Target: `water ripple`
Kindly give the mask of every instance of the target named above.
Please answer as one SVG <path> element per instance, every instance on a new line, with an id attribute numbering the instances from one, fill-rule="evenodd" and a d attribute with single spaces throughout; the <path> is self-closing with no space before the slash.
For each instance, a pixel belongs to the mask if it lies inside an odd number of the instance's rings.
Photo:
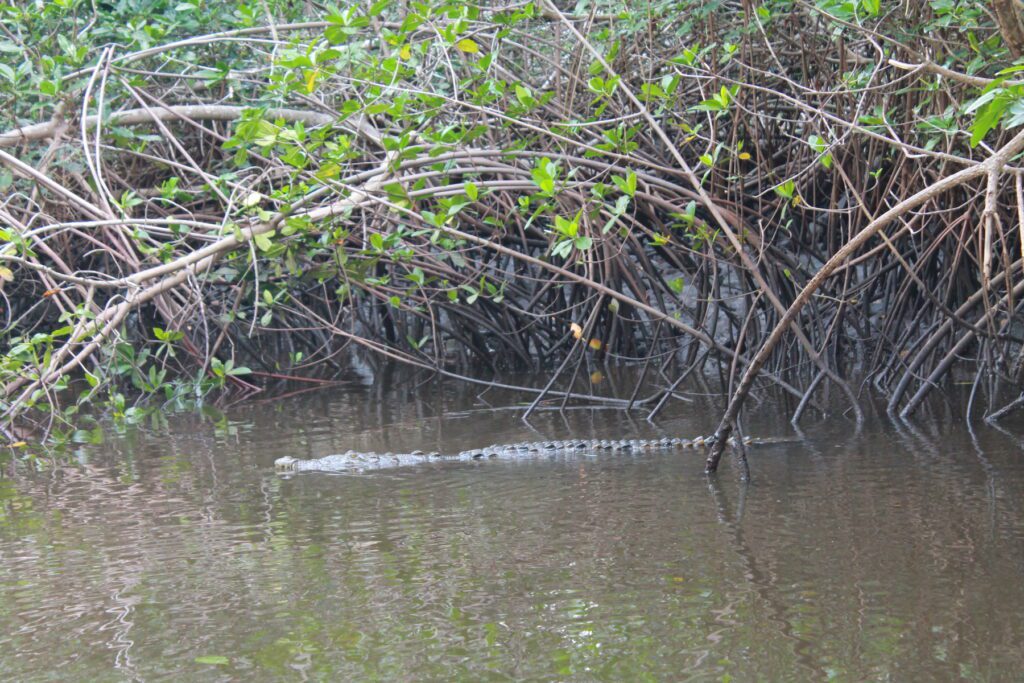
<path id="1" fill-rule="evenodd" d="M 312 458 L 353 447 L 380 451 L 425 448 L 454 451 L 492 441 L 645 433 L 621 418 L 574 416 L 568 425 L 544 415 L 533 433 L 499 414 L 486 426 L 478 412 L 467 411 L 447 421 L 394 405 L 382 417 L 363 401 L 244 413 L 208 432 L 188 420 L 166 436 L 111 439 L 76 466 L 0 481 L 0 675 L 6 680 L 278 679 L 659 679 L 740 680 L 1001 678 L 1024 667 L 1024 528 L 1020 507 L 1024 471 L 1011 447 L 995 439 L 977 445 L 953 435 L 922 445 L 921 436 L 870 434 L 857 438 L 825 428 L 801 444 L 775 444 L 753 450 L 756 482 L 744 489 L 730 476 L 704 479 L 697 453 L 646 453 L 440 464 L 361 475 L 276 477 L 269 466 L 282 453 Z M 678 433 L 701 431 L 694 416 L 679 416 L 667 428 Z M 203 664 L 209 656 L 226 658 L 227 665 Z"/>

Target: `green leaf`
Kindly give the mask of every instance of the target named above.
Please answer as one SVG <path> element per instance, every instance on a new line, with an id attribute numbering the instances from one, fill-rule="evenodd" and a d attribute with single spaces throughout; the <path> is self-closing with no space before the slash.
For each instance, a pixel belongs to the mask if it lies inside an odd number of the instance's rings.
<path id="1" fill-rule="evenodd" d="M 253 240 L 260 251 L 269 251 L 274 246 L 271 238 L 275 235 L 275 231 L 270 231 L 270 232 L 254 235 Z"/>
<path id="2" fill-rule="evenodd" d="M 775 193 L 787 199 L 792 199 L 795 192 L 795 182 L 791 179 L 779 185 L 774 188 Z"/>
<path id="3" fill-rule="evenodd" d="M 993 100 L 1002 92 L 999 88 L 993 88 L 991 84 L 986 91 L 982 95 L 969 105 L 965 111 L 966 115 L 972 113 Z"/>
<path id="4" fill-rule="evenodd" d="M 617 199 L 612 213 L 616 216 L 620 216 L 624 214 L 628 208 L 630 201 L 630 197 L 624 194 Z"/>
<path id="5" fill-rule="evenodd" d="M 536 103 L 536 101 L 532 95 L 531 91 L 526 87 L 517 84 L 515 87 L 515 93 L 518 101 L 525 107 L 533 107 Z"/>
<path id="6" fill-rule="evenodd" d="M 557 165 L 547 158 L 542 158 L 531 171 L 531 174 L 535 184 L 541 189 L 542 193 L 548 196 L 553 196 L 557 171 Z"/>
<path id="7" fill-rule="evenodd" d="M 684 209 L 684 212 L 681 217 L 685 223 L 691 226 L 695 224 L 696 208 L 696 200 L 691 200 Z"/>
<path id="8" fill-rule="evenodd" d="M 420 267 L 415 267 L 412 272 L 406 274 L 405 278 L 411 281 L 422 287 L 425 281 L 425 276 L 423 271 Z"/>
<path id="9" fill-rule="evenodd" d="M 575 237 L 578 231 L 578 221 L 570 221 L 560 216 L 555 216 L 555 225 L 557 232 L 567 237 Z"/>
<path id="10" fill-rule="evenodd" d="M 207 655 L 194 658 L 195 663 L 213 665 L 226 665 L 230 663 L 230 661 L 226 656 Z"/>
<path id="11" fill-rule="evenodd" d="M 552 249 L 552 254 L 563 258 L 567 258 L 573 247 L 573 241 L 567 239 L 556 244 Z"/>
<path id="12" fill-rule="evenodd" d="M 1004 96 L 1000 96 L 987 103 L 979 109 L 974 123 L 970 129 L 972 133 L 970 144 L 973 147 L 977 146 L 990 130 L 996 126 L 1006 111 L 1010 104 L 1010 100 Z"/>
<path id="13" fill-rule="evenodd" d="M 480 51 L 479 45 L 473 40 L 468 38 L 460 39 L 456 44 L 456 48 L 464 53 L 476 54 Z"/>
<path id="14" fill-rule="evenodd" d="M 830 169 L 832 165 L 832 155 L 825 153 L 828 148 L 828 143 L 822 138 L 816 135 L 812 135 L 808 137 L 808 142 L 813 149 L 821 156 L 820 161 L 824 167 Z"/>
<path id="15" fill-rule="evenodd" d="M 464 190 L 467 196 L 474 201 L 478 199 L 479 193 L 477 186 L 471 182 L 464 182 Z"/>
<path id="16" fill-rule="evenodd" d="M 1008 129 L 1016 127 L 1024 124 L 1024 100 L 1017 100 L 1009 107 L 1007 113 L 1012 115 L 1003 122 L 1003 126 Z M 0 178 L 0 189 L 3 189 L 3 182 Z"/>
<path id="17" fill-rule="evenodd" d="M 618 176 L 613 176 L 612 179 L 614 184 L 626 195 L 630 197 L 634 197 L 637 186 L 637 177 L 635 172 L 630 171 L 625 178 Z"/>
<path id="18" fill-rule="evenodd" d="M 724 108 L 716 100 L 706 100 L 690 108 L 691 111 L 721 112 Z"/>

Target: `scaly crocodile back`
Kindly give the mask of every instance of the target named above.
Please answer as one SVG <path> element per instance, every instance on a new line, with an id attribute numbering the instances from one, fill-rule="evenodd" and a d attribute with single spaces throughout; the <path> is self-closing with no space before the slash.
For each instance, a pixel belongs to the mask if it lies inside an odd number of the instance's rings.
<path id="1" fill-rule="evenodd" d="M 410 453 L 382 453 L 349 451 L 343 454 L 331 455 L 322 458 L 306 460 L 286 456 L 275 460 L 275 471 L 285 474 L 307 471 L 332 472 L 359 472 L 409 466 L 432 462 L 459 460 L 463 461 L 496 458 L 512 459 L 564 454 L 608 452 L 643 452 L 648 451 L 699 448 L 712 443 L 713 437 L 699 436 L 693 439 L 672 438 L 620 440 L 575 440 L 524 442 L 509 444 L 498 444 L 479 449 L 466 450 L 452 455 L 414 451 Z M 745 444 L 758 443 L 749 437 L 744 439 Z"/>

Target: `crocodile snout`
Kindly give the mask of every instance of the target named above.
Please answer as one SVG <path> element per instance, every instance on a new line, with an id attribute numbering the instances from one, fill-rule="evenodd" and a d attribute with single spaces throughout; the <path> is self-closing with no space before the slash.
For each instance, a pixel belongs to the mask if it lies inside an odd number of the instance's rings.
<path id="1" fill-rule="evenodd" d="M 275 471 L 280 472 L 290 472 L 295 470 L 298 459 L 290 456 L 284 456 L 275 460 L 274 464 L 275 466 Z"/>

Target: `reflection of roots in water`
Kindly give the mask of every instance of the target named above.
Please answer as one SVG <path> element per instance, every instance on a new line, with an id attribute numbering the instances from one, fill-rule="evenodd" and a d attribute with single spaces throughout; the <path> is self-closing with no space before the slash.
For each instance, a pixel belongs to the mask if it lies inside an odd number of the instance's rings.
<path id="1" fill-rule="evenodd" d="M 780 599 L 779 591 L 772 576 L 760 570 L 756 556 L 746 541 L 743 529 L 743 513 L 749 484 L 739 483 L 739 495 L 735 517 L 729 510 L 728 497 L 719 479 L 711 476 L 708 480 L 709 492 L 717 511 L 718 520 L 730 533 L 728 537 L 734 550 L 746 569 L 745 577 L 754 588 L 757 594 L 769 608 L 772 622 L 776 624 L 781 635 L 793 644 L 793 650 L 801 667 L 815 680 L 826 680 L 827 674 L 812 654 L 814 644 L 796 633 L 788 615 L 784 600 Z M 728 615 L 736 612 L 735 606 L 731 606 L 717 618 L 732 628 L 736 623 L 727 619 Z"/>
<path id="2" fill-rule="evenodd" d="M 35 535 L 27 536 L 15 564 L 8 569 L 31 576 L 38 591 L 34 609 L 52 611 L 52 615 L 40 623 L 40 628 L 53 629 L 53 618 L 99 618 L 100 614 L 111 615 L 90 633 L 110 633 L 104 645 L 82 642 L 94 652 L 113 651 L 113 667 L 133 680 L 138 679 L 138 663 L 133 656 L 136 607 L 145 599 L 134 591 L 167 571 L 167 562 L 182 561 L 180 545 L 156 541 L 154 530 L 175 532 L 202 528 L 206 543 L 201 547 L 213 552 L 234 546 L 236 539 L 230 524 L 214 516 L 212 507 L 204 511 L 196 508 L 181 492 L 201 487 L 192 469 L 168 468 L 175 476 L 173 483 L 165 485 L 161 476 L 148 476 L 145 482 L 124 483 L 120 478 L 134 475 L 87 463 L 59 467 L 49 472 L 19 478 L 15 485 L 27 495 L 46 505 L 32 505 L 32 513 L 40 516 L 39 524 L 51 523 L 46 518 L 60 519 L 60 535 L 55 542 L 45 533 L 37 544 Z M 57 572 L 40 572 L 39 568 L 53 566 L 53 555 L 77 548 L 90 550 L 63 558 Z M 69 600 L 74 600 L 73 609 L 69 609 Z"/>

